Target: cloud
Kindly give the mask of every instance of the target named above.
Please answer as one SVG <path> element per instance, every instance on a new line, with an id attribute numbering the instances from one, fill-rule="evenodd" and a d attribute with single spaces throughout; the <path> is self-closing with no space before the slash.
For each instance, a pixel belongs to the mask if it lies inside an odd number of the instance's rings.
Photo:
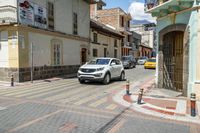
<path id="1" fill-rule="evenodd" d="M 148 14 L 144 12 L 144 3 L 140 2 L 134 2 L 136 1 L 132 2 L 130 6 L 129 7 L 128 11 L 131 15 L 134 21 L 135 20 L 146 20 L 152 22 L 156 22 L 155 18 L 152 18 L 151 14 Z"/>

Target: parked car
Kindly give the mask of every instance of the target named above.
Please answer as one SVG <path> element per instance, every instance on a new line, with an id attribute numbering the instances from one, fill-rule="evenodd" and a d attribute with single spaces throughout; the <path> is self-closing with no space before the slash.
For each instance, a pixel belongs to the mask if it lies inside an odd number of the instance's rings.
<path id="1" fill-rule="evenodd" d="M 128 56 L 122 56 L 122 61 L 124 68 L 131 68 L 136 67 L 136 58 L 135 60 L 134 56 L 130 55 Z"/>
<path id="2" fill-rule="evenodd" d="M 140 57 L 137 62 L 139 66 L 140 65 L 144 65 L 148 58 L 149 57 L 143 56 L 145 57 Z"/>
<path id="3" fill-rule="evenodd" d="M 96 58 L 81 66 L 78 71 L 77 76 L 80 83 L 84 83 L 86 81 L 99 81 L 103 83 L 104 84 L 109 84 L 109 83 L 112 79 L 116 79 L 123 80 L 125 79 L 125 73 L 124 68 L 121 61 L 119 59 L 113 58 L 107 58 L 101 57 L 103 58 Z"/>
<path id="4" fill-rule="evenodd" d="M 145 62 L 144 67 L 145 69 L 150 68 L 155 69 L 156 67 L 156 58 L 151 58 L 149 59 Z"/>

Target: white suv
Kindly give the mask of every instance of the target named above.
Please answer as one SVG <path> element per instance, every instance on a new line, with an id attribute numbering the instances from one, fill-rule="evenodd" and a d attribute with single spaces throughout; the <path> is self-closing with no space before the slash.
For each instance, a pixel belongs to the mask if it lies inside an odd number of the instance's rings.
<path id="1" fill-rule="evenodd" d="M 100 81 L 104 83 L 102 84 L 107 84 L 111 81 L 109 80 L 115 79 L 124 80 L 125 78 L 125 73 L 124 68 L 121 61 L 119 59 L 113 58 L 96 58 L 83 65 L 79 68 L 77 75 L 78 78 L 80 83 L 84 83 L 86 80 L 93 81 Z"/>

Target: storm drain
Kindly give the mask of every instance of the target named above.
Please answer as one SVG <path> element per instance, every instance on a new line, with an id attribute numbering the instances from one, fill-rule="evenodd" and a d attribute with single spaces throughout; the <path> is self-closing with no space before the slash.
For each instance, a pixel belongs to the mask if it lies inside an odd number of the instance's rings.
<path id="1" fill-rule="evenodd" d="M 165 96 L 155 95 L 150 95 L 151 97 L 160 98 L 167 98 Z"/>

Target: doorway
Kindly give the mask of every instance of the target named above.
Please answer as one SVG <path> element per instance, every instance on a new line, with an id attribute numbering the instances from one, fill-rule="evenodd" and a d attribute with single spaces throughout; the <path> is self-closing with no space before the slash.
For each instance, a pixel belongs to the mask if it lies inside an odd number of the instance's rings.
<path id="1" fill-rule="evenodd" d="M 81 51 L 81 64 L 85 64 L 87 60 L 87 49 L 86 48 L 82 48 Z"/>
<path id="2" fill-rule="evenodd" d="M 183 91 L 183 40 L 184 32 L 182 31 L 174 31 L 166 33 L 163 37 L 163 87 L 165 88 L 174 90 L 179 91 Z"/>

